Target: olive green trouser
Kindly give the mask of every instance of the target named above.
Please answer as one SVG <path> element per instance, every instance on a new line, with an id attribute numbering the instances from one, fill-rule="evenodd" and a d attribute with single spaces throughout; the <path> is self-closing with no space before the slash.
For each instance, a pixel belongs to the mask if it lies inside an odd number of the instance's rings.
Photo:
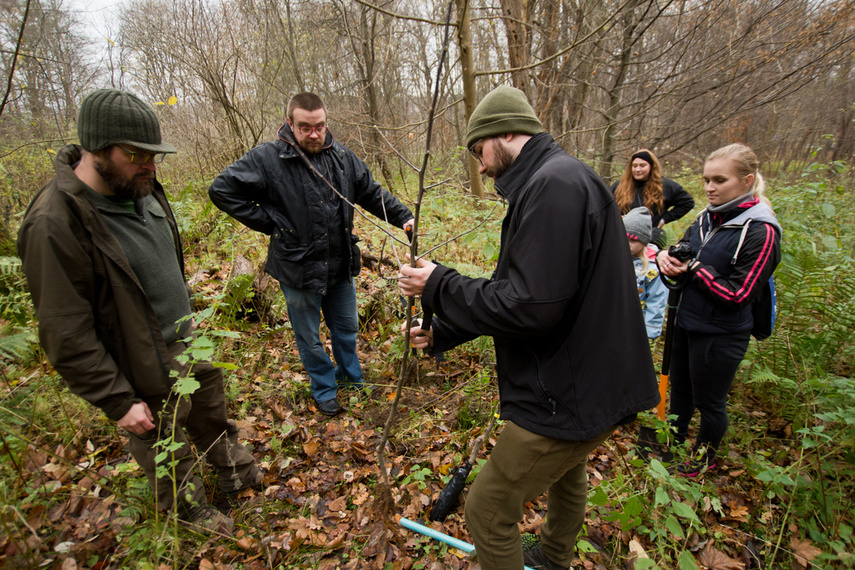
<path id="1" fill-rule="evenodd" d="M 524 566 L 518 523 L 523 519 L 525 503 L 532 501 L 548 490 L 547 517 L 540 530 L 543 551 L 550 560 L 566 567 L 571 564 L 577 536 L 584 522 L 587 502 L 587 456 L 612 434 L 615 428 L 610 428 L 588 441 L 576 442 L 553 439 L 532 433 L 511 422 L 507 422 L 488 460 L 475 480 L 465 502 L 465 518 L 482 570 L 521 570 Z"/>
<path id="2" fill-rule="evenodd" d="M 175 499 L 175 488 L 178 492 L 178 514 L 183 518 L 191 518 L 207 504 L 204 486 L 193 470 L 197 460 L 190 445 L 192 441 L 196 450 L 214 469 L 217 475 L 220 489 L 224 492 L 236 491 L 254 483 L 258 470 L 254 457 L 237 440 L 238 428 L 227 416 L 222 372 L 208 362 L 184 365 L 174 359 L 188 347 L 184 342 L 175 342 L 168 347 L 173 369 L 179 372 L 179 377 L 193 377 L 201 384 L 194 393 L 181 399 L 176 407 L 176 395 L 171 395 L 168 401 L 146 399 L 153 416 L 156 428 L 142 435 L 130 434 L 129 450 L 143 470 L 156 497 L 160 510 L 172 510 Z M 174 436 L 175 443 L 182 443 L 181 447 L 171 452 L 159 465 L 167 467 L 167 474 L 158 478 L 155 457 L 167 449 L 154 444 Z"/>

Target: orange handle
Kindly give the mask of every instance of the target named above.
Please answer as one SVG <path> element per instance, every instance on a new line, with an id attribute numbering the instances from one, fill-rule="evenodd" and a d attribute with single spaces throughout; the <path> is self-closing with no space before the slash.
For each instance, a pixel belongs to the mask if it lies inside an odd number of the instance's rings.
<path id="1" fill-rule="evenodd" d="M 665 415 L 665 410 L 669 379 L 669 375 L 665 374 L 660 374 L 659 392 L 660 394 L 660 402 L 657 407 L 657 415 L 660 420 L 664 420 L 666 416 Z"/>

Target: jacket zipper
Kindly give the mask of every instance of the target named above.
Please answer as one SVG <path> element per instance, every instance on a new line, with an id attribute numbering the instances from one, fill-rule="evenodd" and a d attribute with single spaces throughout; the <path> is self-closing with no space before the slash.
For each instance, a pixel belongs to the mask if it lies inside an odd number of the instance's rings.
<path id="1" fill-rule="evenodd" d="M 551 394 L 542 381 L 539 372 L 539 361 L 533 351 L 529 350 L 535 363 L 536 369 L 536 382 L 542 393 L 542 396 L 546 398 L 547 402 L 551 405 L 552 411 L 552 416 L 557 415 L 557 401 Z"/>

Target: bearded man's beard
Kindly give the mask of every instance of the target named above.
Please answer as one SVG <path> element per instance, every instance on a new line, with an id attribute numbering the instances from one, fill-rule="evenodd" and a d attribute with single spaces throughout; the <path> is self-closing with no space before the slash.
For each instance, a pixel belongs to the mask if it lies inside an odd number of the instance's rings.
<path id="1" fill-rule="evenodd" d="M 503 175 L 510 167 L 513 163 L 515 159 L 500 140 L 497 139 L 493 141 L 493 160 L 494 164 L 485 168 L 485 174 L 491 178 L 496 179 Z"/>
<path id="2" fill-rule="evenodd" d="M 96 159 L 93 163 L 95 169 L 115 195 L 126 199 L 137 200 L 141 199 L 151 194 L 154 189 L 154 182 L 153 173 L 144 171 L 129 179 L 125 176 L 110 158 L 108 157 L 102 159 Z"/>

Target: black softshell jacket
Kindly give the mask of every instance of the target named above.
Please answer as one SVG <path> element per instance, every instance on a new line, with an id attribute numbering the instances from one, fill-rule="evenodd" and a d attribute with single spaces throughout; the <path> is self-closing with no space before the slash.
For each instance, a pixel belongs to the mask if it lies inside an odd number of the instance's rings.
<path id="1" fill-rule="evenodd" d="M 704 209 L 680 241 L 690 243 L 700 263 L 694 266 L 688 286 L 683 291 L 677 313 L 677 324 L 685 330 L 710 334 L 729 334 L 751 330 L 754 325 L 752 304 L 768 281 L 781 259 L 781 246 L 782 228 L 767 204 L 754 200 L 727 212 L 716 214 Z"/>
<path id="2" fill-rule="evenodd" d="M 603 182 L 587 165 L 565 153 L 546 132 L 529 139 L 510 169 L 495 181 L 497 190 L 508 200 L 508 211 L 502 225 L 501 249 L 496 270 L 491 279 L 472 279 L 442 265 L 433 272 L 425 287 L 422 302 L 435 312 L 434 351 L 444 350 L 481 334 L 495 337 L 502 418 L 540 435 L 570 441 L 586 441 L 637 412 L 654 407 L 660 400 L 624 227 L 617 206 Z"/>
<path id="3" fill-rule="evenodd" d="M 328 232 L 330 227 L 337 227 L 343 232 L 350 275 L 359 274 L 360 255 L 353 229 L 354 204 L 359 205 L 375 216 L 400 229 L 412 216 L 410 210 L 374 180 L 366 164 L 345 146 L 333 141 L 331 133 L 327 131 L 324 147 L 313 159 L 319 170 L 350 203 L 343 202 L 340 207 L 341 221 L 330 223 L 326 200 L 342 200 L 308 167 L 298 150 L 291 130 L 287 123 L 278 131 L 278 140 L 257 146 L 223 171 L 209 189 L 209 196 L 216 206 L 250 228 L 271 236 L 265 271 L 288 287 L 325 294 L 331 271 L 334 277 L 340 268 L 331 267 L 332 257 Z"/>

